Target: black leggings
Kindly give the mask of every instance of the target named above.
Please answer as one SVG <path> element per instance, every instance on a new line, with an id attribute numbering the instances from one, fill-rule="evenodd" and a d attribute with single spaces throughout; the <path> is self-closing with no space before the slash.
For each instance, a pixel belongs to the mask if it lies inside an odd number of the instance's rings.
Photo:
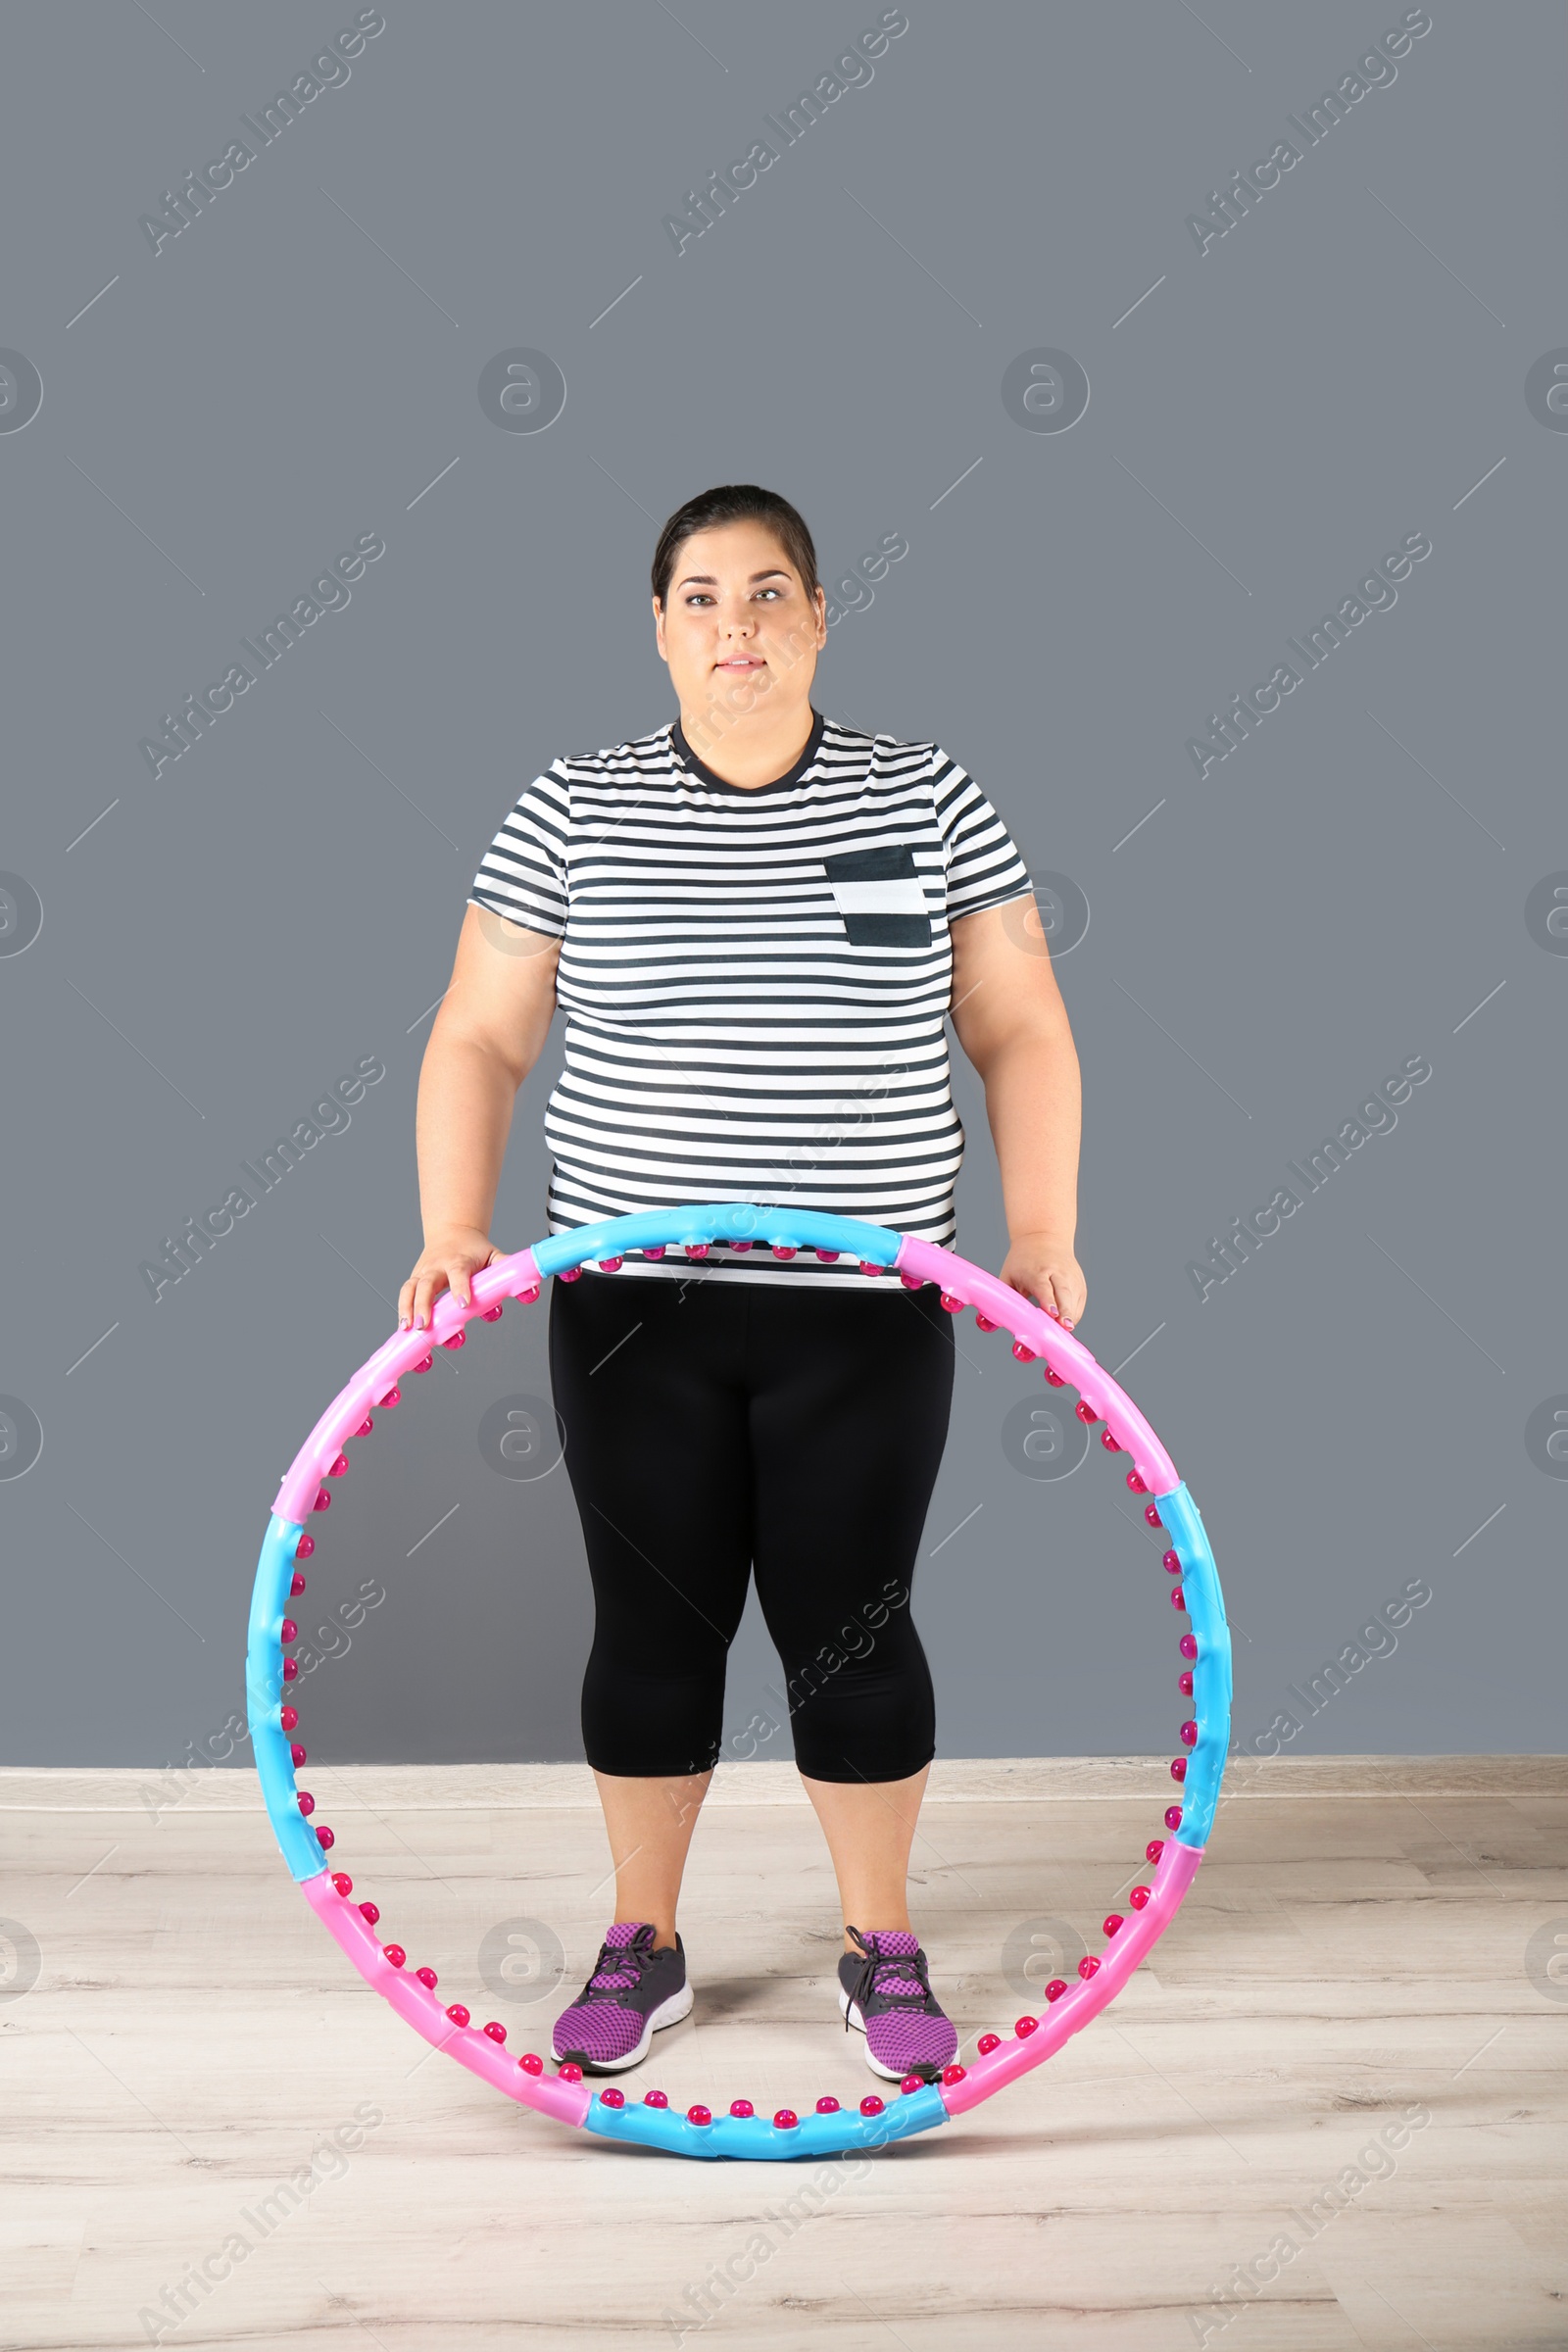
<path id="1" fill-rule="evenodd" d="M 805 1775 L 827 1782 L 895 1781 L 919 1771 L 935 1753 L 932 1677 L 908 1605 L 914 1562 L 948 1430 L 956 1355 L 952 1321 L 932 1285 L 911 1293 L 887 1276 L 891 1296 L 782 1282 L 741 1283 L 694 1272 L 691 1281 L 584 1272 L 574 1283 L 551 1283 L 548 1360 L 596 1599 L 596 1630 L 582 1689 L 581 1725 L 589 1764 L 613 1776 L 675 1776 L 708 1770 L 719 1758 L 726 1662 L 755 1568 L 760 1605 L 784 1669 L 796 1762 Z"/>

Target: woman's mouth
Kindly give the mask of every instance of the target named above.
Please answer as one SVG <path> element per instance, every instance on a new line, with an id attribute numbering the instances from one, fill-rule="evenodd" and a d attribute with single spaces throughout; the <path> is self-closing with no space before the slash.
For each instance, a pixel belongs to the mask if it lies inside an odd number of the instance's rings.
<path id="1" fill-rule="evenodd" d="M 743 671 L 766 666 L 761 658 L 752 657 L 735 657 L 723 660 L 713 664 L 716 668 L 734 671 Z"/>

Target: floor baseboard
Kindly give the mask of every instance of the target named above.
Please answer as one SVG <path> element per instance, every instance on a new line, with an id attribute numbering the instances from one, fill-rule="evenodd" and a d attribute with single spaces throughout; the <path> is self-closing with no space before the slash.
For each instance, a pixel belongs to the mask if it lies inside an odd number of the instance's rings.
<path id="1" fill-rule="evenodd" d="M 1226 1768 L 1220 1806 L 1260 1796 L 1428 1794 L 1568 1795 L 1568 1755 L 1495 1755 L 1232 1757 Z M 422 1810 L 596 1806 L 598 1793 L 585 1763 L 413 1764 L 326 1765 L 312 1761 L 315 1786 L 351 1788 L 367 1802 Z M 0 1811 L 93 1812 L 161 1812 L 175 1803 L 199 1811 L 255 1812 L 263 1809 L 259 1784 L 250 1768 L 0 1768 Z M 1168 1763 L 1164 1758 L 1112 1756 L 992 1759 L 939 1758 L 932 1768 L 926 1803 L 1142 1799 L 1170 1793 Z M 709 1805 L 805 1804 L 808 1800 L 793 1762 L 720 1762 L 706 1801 Z"/>

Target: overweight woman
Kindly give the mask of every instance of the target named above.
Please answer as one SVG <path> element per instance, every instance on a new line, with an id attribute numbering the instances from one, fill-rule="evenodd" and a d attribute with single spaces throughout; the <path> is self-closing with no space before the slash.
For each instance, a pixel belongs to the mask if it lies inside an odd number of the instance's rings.
<path id="1" fill-rule="evenodd" d="M 416 1125 L 424 1248 L 399 1298 L 400 1325 L 425 1327 L 443 1288 L 467 1303 L 472 1274 L 506 1252 L 489 1231 L 514 1100 L 563 1005 L 565 1066 L 545 1109 L 551 1233 L 648 1208 L 738 1200 L 851 1215 L 949 1246 L 964 1133 L 952 1101 L 945 1017 L 983 1080 L 1010 1241 L 1002 1278 L 1071 1327 L 1087 1295 L 1074 1250 L 1080 1103 L 1077 1056 L 1018 850 L 978 783 L 936 744 L 864 733 L 816 710 L 810 692 L 828 625 L 810 532 L 782 496 L 743 483 L 694 497 L 663 525 L 652 565 L 653 622 L 679 712 L 644 736 L 548 764 L 520 793 L 480 865 L 421 1070 Z M 551 1284 L 548 1357 L 596 1605 L 580 1716 L 615 1866 L 615 1906 L 592 1973 L 554 2030 L 554 2058 L 599 2074 L 631 2067 L 694 2003 L 675 1913 L 688 1843 L 720 1748 L 726 1659 L 755 1571 L 760 1604 L 782 1664 L 795 1759 L 830 1848 L 844 1914 L 837 2006 L 879 2077 L 934 2079 L 957 2051 L 906 1903 L 908 1855 L 936 1740 L 931 1673 L 909 1609 L 916 1552 L 948 1433 L 956 1343 L 938 1295 L 808 1250 L 785 1258 L 738 1240 L 691 1258 L 651 1250 Z"/>

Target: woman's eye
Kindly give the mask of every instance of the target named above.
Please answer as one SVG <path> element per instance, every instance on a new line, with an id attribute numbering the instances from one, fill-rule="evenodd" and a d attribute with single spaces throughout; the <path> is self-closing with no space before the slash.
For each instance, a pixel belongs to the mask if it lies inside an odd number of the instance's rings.
<path id="1" fill-rule="evenodd" d="M 684 600 L 689 607 L 708 603 L 713 601 L 706 592 L 695 592 Z M 760 596 L 763 596 L 773 599 L 781 598 L 787 591 L 775 586 L 769 586 L 756 593 Z"/>

